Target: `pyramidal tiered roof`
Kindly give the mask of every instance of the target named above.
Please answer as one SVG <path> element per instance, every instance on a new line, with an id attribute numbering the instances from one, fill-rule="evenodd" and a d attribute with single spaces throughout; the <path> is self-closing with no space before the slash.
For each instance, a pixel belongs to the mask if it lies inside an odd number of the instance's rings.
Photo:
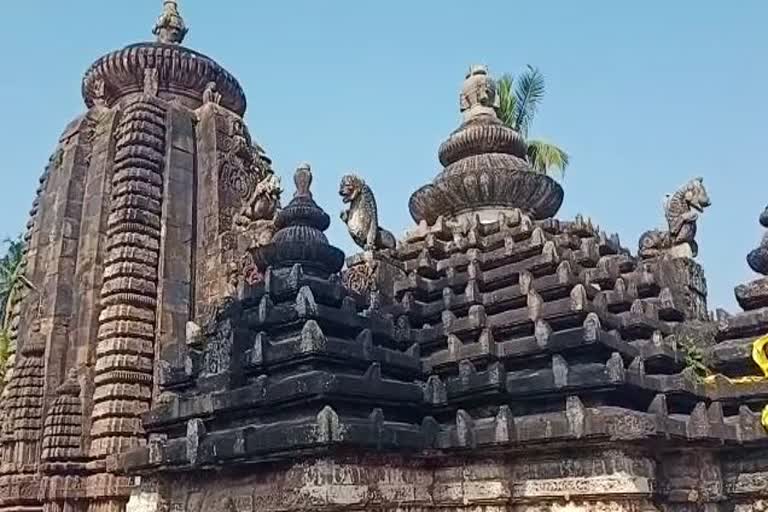
<path id="1" fill-rule="evenodd" d="M 310 455 L 341 456 L 344 447 L 411 456 L 451 468 L 453 456 L 476 457 L 509 452 L 564 457 L 564 446 L 598 452 L 608 446 L 621 450 L 621 457 L 588 474 L 627 486 L 621 492 L 676 503 L 714 503 L 724 499 L 724 488 L 701 483 L 701 471 L 714 466 L 708 448 L 717 444 L 728 472 L 723 478 L 760 479 L 762 465 L 738 466 L 739 449 L 768 440 L 760 418 L 765 382 L 754 382 L 748 390 L 736 379 L 704 378 L 691 363 L 690 337 L 698 347 L 729 337 L 728 328 L 713 329 L 706 308 L 706 284 L 701 267 L 692 259 L 673 257 L 637 258 L 588 220 L 561 221 L 551 218 L 562 200 L 560 187 L 528 171 L 522 139 L 496 123 L 486 71 L 474 69 L 464 87 L 466 121 L 440 150 L 446 170 L 411 199 L 420 225 L 384 257 L 372 254 L 381 266 L 391 264 L 402 277 L 387 286 L 376 286 L 368 299 L 341 286 L 342 255 L 324 237 L 329 217 L 312 201 L 308 166 L 296 171 L 296 196 L 276 220 L 279 228 L 271 244 L 255 250 L 253 259 L 268 267 L 263 281 L 220 310 L 215 321 L 166 362 L 163 402 L 146 415 L 144 424 L 154 441 L 122 457 L 123 468 L 134 473 L 162 474 L 202 464 L 208 467 L 281 459 L 296 462 Z M 492 499 L 525 498 L 545 476 L 519 468 L 506 481 L 514 490 Z M 518 194 L 489 196 L 495 185 L 538 182 L 536 195 Z M 437 486 L 418 499 L 450 502 Z M 751 306 L 764 305 L 756 292 L 742 291 Z M 696 455 L 695 461 L 671 455 L 682 446 Z M 378 300 L 381 290 L 393 290 L 386 301 Z M 568 481 L 562 468 L 551 473 Z"/>
<path id="2" fill-rule="evenodd" d="M 768 232 L 763 238 L 759 247 L 748 254 L 747 261 L 751 269 L 762 275 L 762 277 L 736 287 L 735 295 L 744 312 L 732 315 L 722 310 L 717 310 L 718 328 L 717 336 L 719 343 L 712 349 L 712 363 L 717 370 L 730 377 L 739 377 L 747 375 L 762 375 L 767 369 L 760 368 L 753 355 L 754 338 L 768 335 L 768 276 Z M 753 390 L 744 389 L 746 395 L 753 394 L 758 404 L 768 393 L 768 383 L 755 382 Z M 762 213 L 759 220 L 762 226 L 768 229 L 768 207 Z"/>
<path id="3" fill-rule="evenodd" d="M 696 219 L 711 202 L 701 178 L 692 180 L 665 201 L 667 229 L 642 234 L 637 257 L 587 219 L 556 220 L 564 193 L 557 181 L 531 170 L 525 138 L 497 118 L 497 86 L 485 66 L 471 66 L 460 91 L 461 124 L 438 149 L 442 172 L 411 196 L 409 207 L 417 227 L 398 242 L 380 225 L 374 194 L 361 177 L 345 175 L 339 189 L 347 208 L 341 216 L 364 253 L 348 259 L 325 238 L 331 219 L 312 197 L 312 170 L 305 164 L 295 171 L 295 197 L 279 211 L 281 187 L 263 150 L 253 141 L 243 120 L 247 100 L 237 80 L 213 60 L 181 45 L 188 29 L 175 0 L 164 0 L 152 42 L 137 43 L 99 58 L 84 75 L 82 91 L 88 111 L 67 126 L 43 176 L 25 237 L 24 284 L 11 308 L 10 370 L 0 406 L 0 512 L 260 511 L 365 510 L 559 512 L 754 512 L 768 510 L 768 359 L 762 337 L 768 332 L 768 277 L 735 288 L 742 313 L 709 317 L 704 271 L 696 261 Z M 768 234 L 747 259 L 753 271 L 768 276 Z M 768 228 L 768 209 L 759 220 Z"/>
<path id="4" fill-rule="evenodd" d="M 296 170 L 296 196 L 277 218 L 280 227 L 271 244 L 255 250 L 254 259 L 269 263 L 263 282 L 246 291 L 246 297 L 221 311 L 205 340 L 192 340 L 176 367 L 168 367 L 162 386 L 174 394 L 147 415 L 144 425 L 150 433 L 169 433 L 170 441 L 133 452 L 125 463 L 134 470 L 159 465 L 180 467 L 201 464 L 224 464 L 233 459 L 258 460 L 336 444 L 375 447 L 424 448 L 421 423 L 423 395 L 417 380 L 422 376 L 417 346 L 409 346 L 391 316 L 371 308 L 363 312 L 343 287 L 338 273 L 343 263 L 343 252 L 329 245 L 323 233 L 330 223 L 327 214 L 314 203 L 310 190 L 312 175 L 308 165 Z M 175 437 L 181 424 L 186 429 L 187 437 Z M 201 418 L 222 418 L 209 426 Z"/>

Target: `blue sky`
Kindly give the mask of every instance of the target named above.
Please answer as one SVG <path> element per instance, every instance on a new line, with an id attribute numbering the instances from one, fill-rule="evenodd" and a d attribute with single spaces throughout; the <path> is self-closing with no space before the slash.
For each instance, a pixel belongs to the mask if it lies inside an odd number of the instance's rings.
<path id="1" fill-rule="evenodd" d="M 458 90 L 469 63 L 487 63 L 493 73 L 516 72 L 529 63 L 538 66 L 547 78 L 547 94 L 530 135 L 554 140 L 570 152 L 573 162 L 563 182 L 567 194 L 559 218 L 589 215 L 608 232 L 618 232 L 624 245 L 635 249 L 640 232 L 662 224 L 661 198 L 695 175 L 703 176 L 714 203 L 699 223 L 700 260 L 705 266 L 710 287 L 710 307 L 733 307 L 732 286 L 753 277 L 743 258 L 762 236 L 757 217 L 768 200 L 768 181 L 765 161 L 768 77 L 768 2 L 757 0 L 730 2 L 707 0 L 623 2 L 607 1 L 559 2 L 395 0 L 367 2 L 345 0 L 272 2 L 181 0 L 182 11 L 191 30 L 185 44 L 218 60 L 239 78 L 250 101 L 247 119 L 251 132 L 272 157 L 290 192 L 291 171 L 303 160 L 313 164 L 316 198 L 335 220 L 328 236 L 349 254 L 354 248 L 337 216 L 342 207 L 336 193 L 340 176 L 353 169 L 363 175 L 377 194 L 382 224 L 398 233 L 411 226 L 406 204 L 410 193 L 438 173 L 437 146 L 458 124 Z M 91 62 L 107 51 L 151 38 L 150 32 L 162 0 L 42 2 L 5 2 L 0 19 L 0 61 L 4 67 L 0 84 L 0 237 L 22 231 L 37 180 L 62 129 L 83 110 L 79 80 Z"/>

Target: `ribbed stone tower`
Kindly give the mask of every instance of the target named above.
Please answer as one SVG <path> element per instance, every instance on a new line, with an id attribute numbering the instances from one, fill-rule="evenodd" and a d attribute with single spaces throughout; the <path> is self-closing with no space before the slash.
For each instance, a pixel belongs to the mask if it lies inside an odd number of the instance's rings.
<path id="1" fill-rule="evenodd" d="M 237 80 L 212 59 L 180 45 L 188 31 L 175 0 L 166 0 L 154 30 L 156 41 L 131 45 L 99 58 L 85 74 L 81 90 L 88 111 L 67 125 L 42 176 L 26 233 L 25 273 L 27 281 L 14 308 L 13 359 L 2 404 L 0 510 L 29 511 L 121 511 L 130 491 L 131 480 L 112 474 L 111 456 L 146 443 L 140 417 L 156 399 L 155 358 L 163 348 L 185 338 L 186 323 L 200 317 L 237 288 L 248 262 L 246 249 L 269 240 L 280 188 L 267 157 L 252 141 L 242 119 L 247 101 Z"/>

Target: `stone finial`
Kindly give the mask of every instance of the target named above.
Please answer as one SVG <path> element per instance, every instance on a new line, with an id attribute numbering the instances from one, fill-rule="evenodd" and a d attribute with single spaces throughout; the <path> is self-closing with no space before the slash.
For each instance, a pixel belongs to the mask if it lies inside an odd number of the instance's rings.
<path id="1" fill-rule="evenodd" d="M 178 9 L 178 4 L 177 0 L 164 0 L 163 5 L 163 11 L 156 23 L 153 32 L 158 43 L 169 44 L 181 44 L 186 36 L 188 29 Z"/>
<path id="2" fill-rule="evenodd" d="M 490 77 L 487 66 L 481 65 L 472 65 L 467 73 L 460 96 L 460 108 L 465 120 L 468 120 L 482 114 L 496 116 L 496 109 L 499 105 L 499 99 L 495 81 Z"/>
<path id="3" fill-rule="evenodd" d="M 294 181 L 296 188 L 294 195 L 296 197 L 312 198 L 312 194 L 310 190 L 313 178 L 310 164 L 306 163 L 302 163 L 297 168 L 294 175 Z"/>
<path id="4" fill-rule="evenodd" d="M 296 190 L 293 198 L 285 208 L 277 212 L 274 225 L 277 231 L 268 245 L 255 248 L 252 253 L 254 262 L 259 268 L 270 268 L 274 271 L 289 272 L 296 264 L 300 264 L 304 272 L 312 273 L 326 278 L 340 270 L 344 262 L 344 253 L 329 244 L 324 232 L 330 226 L 330 218 L 313 200 L 310 188 L 312 183 L 312 173 L 309 164 L 302 164 L 297 169 L 294 175 Z"/>

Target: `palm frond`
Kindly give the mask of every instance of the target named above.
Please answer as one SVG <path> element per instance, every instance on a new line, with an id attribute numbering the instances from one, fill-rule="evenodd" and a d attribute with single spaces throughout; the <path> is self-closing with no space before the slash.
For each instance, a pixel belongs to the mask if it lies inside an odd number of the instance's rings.
<path id="1" fill-rule="evenodd" d="M 497 93 L 499 97 L 499 106 L 497 109 L 497 114 L 502 123 L 511 128 L 516 129 L 514 123 L 517 117 L 517 99 L 513 89 L 513 77 L 508 74 L 503 74 L 497 81 Z"/>
<path id="2" fill-rule="evenodd" d="M 5 372 L 7 363 L 9 355 L 9 351 L 11 342 L 9 329 L 0 329 L 0 381 Z"/>
<path id="3" fill-rule="evenodd" d="M 525 137 L 527 136 L 529 127 L 535 115 L 538 105 L 543 98 L 545 93 L 545 88 L 544 77 L 538 69 L 529 65 L 526 70 L 519 76 L 515 82 L 516 110 L 516 116 L 513 128 L 517 130 Z"/>
<path id="4" fill-rule="evenodd" d="M 564 150 L 553 144 L 540 140 L 528 140 L 528 159 L 533 171 L 538 173 L 551 175 L 557 170 L 562 177 L 569 163 L 569 156 Z"/>
<path id="5" fill-rule="evenodd" d="M 0 318 L 2 321 L 0 328 L 7 330 L 12 306 L 22 286 L 28 286 L 29 282 L 23 274 L 23 242 L 20 237 L 14 240 L 6 240 L 5 243 L 9 245 L 5 254 L 0 260 Z"/>

